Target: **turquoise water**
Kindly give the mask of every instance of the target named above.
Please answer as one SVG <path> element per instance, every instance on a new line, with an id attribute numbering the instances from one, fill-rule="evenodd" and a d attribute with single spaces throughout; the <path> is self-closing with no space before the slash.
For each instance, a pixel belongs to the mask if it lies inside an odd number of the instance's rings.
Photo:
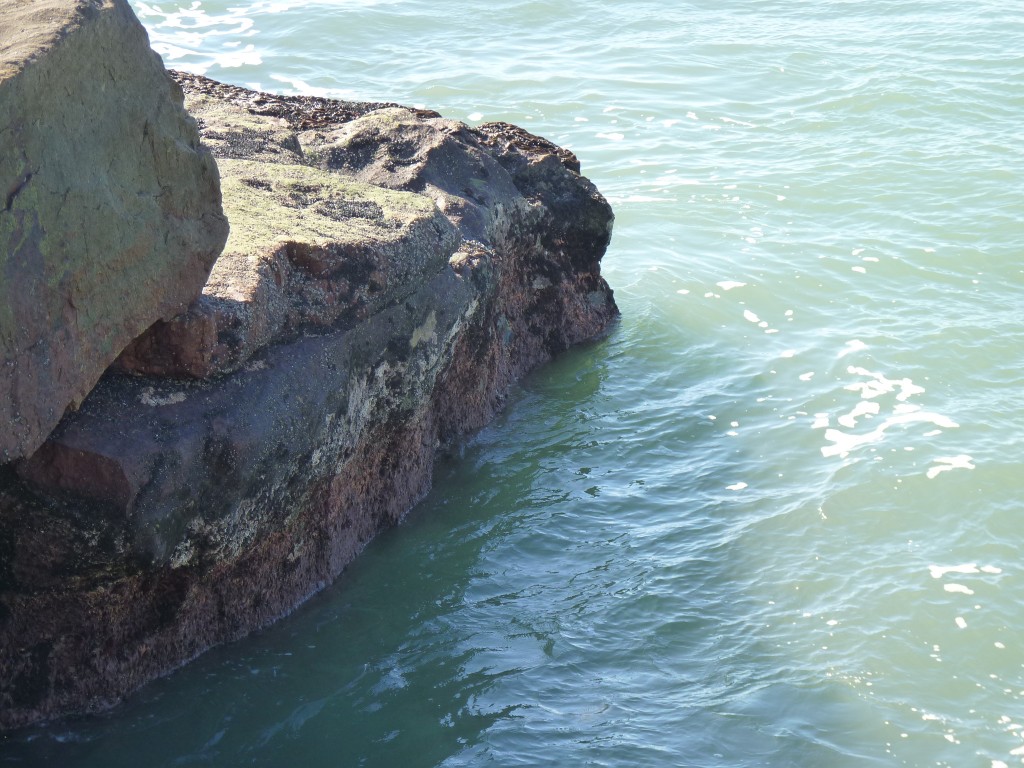
<path id="1" fill-rule="evenodd" d="M 1024 6 L 1017 0 L 696 0 L 681 3 L 275 0 L 233 5 L 222 0 L 136 2 L 135 6 L 169 65 L 260 89 L 426 105 L 465 121 L 511 120 L 572 149 L 617 210 L 616 234 L 604 267 L 624 315 L 608 338 L 566 355 L 523 383 L 503 417 L 438 466 L 435 490 L 401 527 L 380 537 L 338 583 L 277 627 L 208 655 L 104 717 L 36 730 L 0 747 L 0 763 L 72 766 L 866 766 L 1004 767 L 1024 763 L 1024 527 L 1024 203 Z"/>

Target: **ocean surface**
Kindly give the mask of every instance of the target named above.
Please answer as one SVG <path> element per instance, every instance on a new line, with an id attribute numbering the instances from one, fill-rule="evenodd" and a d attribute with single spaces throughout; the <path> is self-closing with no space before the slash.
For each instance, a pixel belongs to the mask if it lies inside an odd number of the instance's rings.
<path id="1" fill-rule="evenodd" d="M 1003 768 L 1024 762 L 1024 5 L 1020 0 L 590 0 L 426 2 L 422 0 L 133 0 L 167 65 L 266 90 L 423 105 L 469 123 L 508 120 L 572 149 L 617 212 L 614 240 L 603 265 L 624 315 L 607 337 L 571 352 L 524 381 L 503 416 L 438 465 L 434 490 L 400 527 L 381 536 L 336 584 L 267 632 L 218 650 L 144 690 L 109 715 L 36 729 L 0 744 L 0 764 L 63 766 L 441 766 L 775 767 L 932 766 Z"/>

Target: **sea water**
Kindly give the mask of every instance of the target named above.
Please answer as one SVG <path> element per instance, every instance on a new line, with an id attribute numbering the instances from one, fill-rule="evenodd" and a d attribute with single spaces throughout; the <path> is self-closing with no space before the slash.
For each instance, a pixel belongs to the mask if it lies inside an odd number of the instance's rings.
<path id="1" fill-rule="evenodd" d="M 498 119 L 516 123 L 571 149 L 617 211 L 614 240 L 603 265 L 624 315 L 607 337 L 572 351 L 525 380 L 500 418 L 438 464 L 434 491 L 398 528 L 379 537 L 335 585 L 269 631 L 220 649 L 144 690 L 109 715 L 35 729 L 0 744 L 2 764 L 67 766 L 779 766 L 1010 766 L 1024 763 L 1024 155 L 1024 5 L 1018 0 L 581 0 L 464 0 L 446 3 L 417 0 L 133 0 L 166 65 L 265 90 L 423 105 L 472 124 Z"/>

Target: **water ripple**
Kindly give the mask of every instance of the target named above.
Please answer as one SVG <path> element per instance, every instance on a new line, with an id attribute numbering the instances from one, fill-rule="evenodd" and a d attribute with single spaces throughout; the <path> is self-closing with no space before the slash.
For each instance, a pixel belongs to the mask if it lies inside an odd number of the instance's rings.
<path id="1" fill-rule="evenodd" d="M 77 765 L 498 765 L 717 766 L 1012 765 L 1022 750 L 1019 548 L 1024 424 L 1020 178 L 1024 177 L 1023 23 L 1014 4 L 981 2 L 730 0 L 715 3 L 507 2 L 466 5 L 454 24 L 450 6 L 393 0 L 267 0 L 236 7 L 217 0 L 136 0 L 134 4 L 167 64 L 258 87 L 426 105 L 468 121 L 511 120 L 572 148 L 617 210 L 615 236 L 604 268 L 625 314 L 610 338 L 570 353 L 530 378 L 502 419 L 438 467 L 436 491 L 399 531 L 381 537 L 335 588 L 261 636 L 212 653 L 108 717 L 33 732 L 0 746 L 0 763 Z"/>

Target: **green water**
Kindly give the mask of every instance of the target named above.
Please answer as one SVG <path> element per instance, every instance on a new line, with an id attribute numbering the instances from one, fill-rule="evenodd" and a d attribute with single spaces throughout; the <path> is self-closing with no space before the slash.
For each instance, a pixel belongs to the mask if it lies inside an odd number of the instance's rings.
<path id="1" fill-rule="evenodd" d="M 264 89 L 423 104 L 470 123 L 508 119 L 573 149 L 617 211 L 615 238 L 604 265 L 624 315 L 609 337 L 565 356 L 524 382 L 503 417 L 438 466 L 434 492 L 399 528 L 380 537 L 336 585 L 270 631 L 213 652 L 104 717 L 41 728 L 0 745 L 0 763 L 66 766 L 936 766 L 1005 768 L 1024 758 L 1024 569 L 1020 557 L 1024 495 L 1024 263 L 1024 5 L 1018 0 L 740 0 L 680 2 L 264 1 L 249 3 L 133 2 L 169 65 Z"/>

